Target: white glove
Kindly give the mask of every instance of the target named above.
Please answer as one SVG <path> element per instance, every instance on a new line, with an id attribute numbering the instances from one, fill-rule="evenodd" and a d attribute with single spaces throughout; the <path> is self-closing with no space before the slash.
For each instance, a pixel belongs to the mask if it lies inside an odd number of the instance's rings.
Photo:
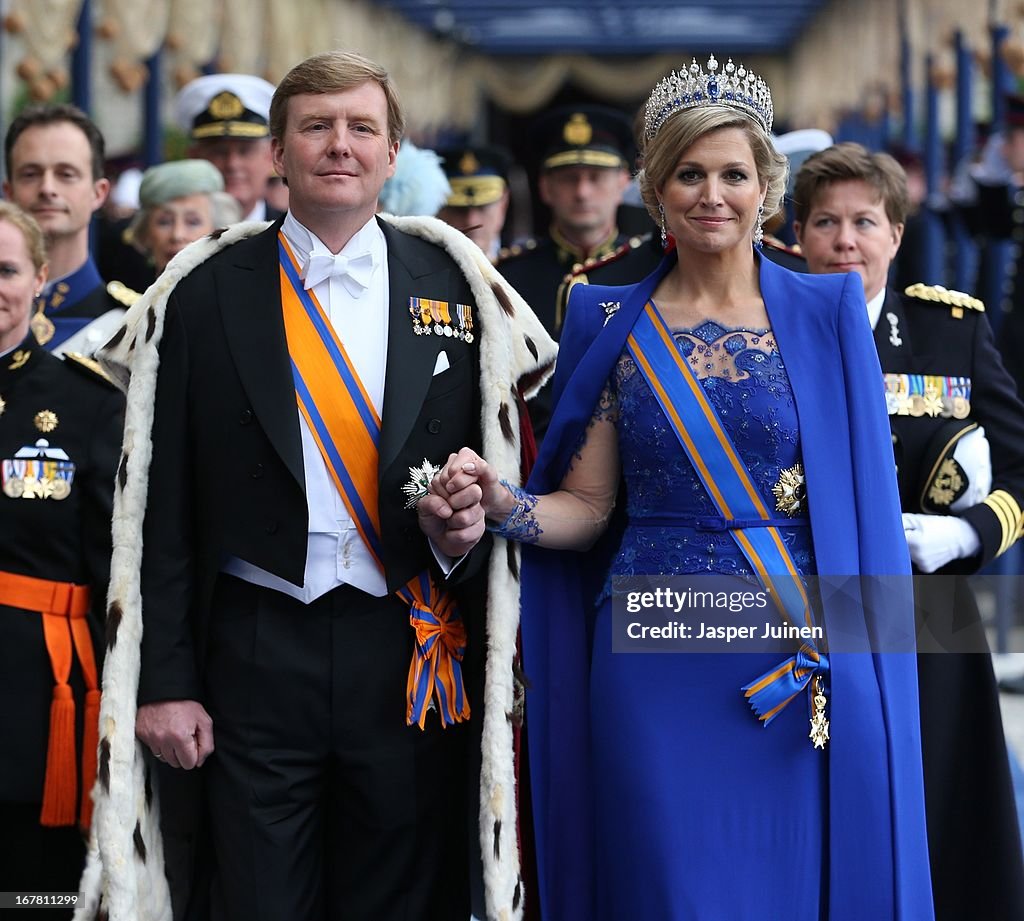
<path id="1" fill-rule="evenodd" d="M 950 505 L 951 512 L 959 513 L 983 501 L 991 493 L 992 473 L 990 447 L 983 427 L 979 426 L 962 437 L 957 443 L 953 452 L 953 458 L 965 472 L 969 480 L 969 484 L 963 495 Z"/>
<path id="2" fill-rule="evenodd" d="M 959 517 L 903 513 L 902 518 L 904 531 L 912 561 L 919 570 L 925 573 L 931 573 L 956 559 L 970 558 L 981 550 L 980 537 L 972 525 Z"/>

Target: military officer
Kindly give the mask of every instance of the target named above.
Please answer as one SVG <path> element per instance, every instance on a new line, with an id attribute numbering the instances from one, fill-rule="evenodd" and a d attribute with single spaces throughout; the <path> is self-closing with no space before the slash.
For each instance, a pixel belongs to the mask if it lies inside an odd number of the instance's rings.
<path id="1" fill-rule="evenodd" d="M 501 238 L 509 203 L 508 172 L 512 157 L 504 150 L 495 146 L 475 145 L 438 151 L 452 191 L 437 217 L 463 232 L 484 251 L 494 263 L 498 258 L 501 246 Z"/>
<path id="2" fill-rule="evenodd" d="M 557 313 L 556 297 L 566 275 L 589 261 L 614 253 L 627 239 L 617 228 L 616 215 L 630 180 L 629 166 L 632 161 L 632 129 L 629 119 L 618 111 L 600 106 L 587 105 L 554 109 L 535 122 L 534 133 L 541 152 L 538 183 L 539 196 L 552 213 L 548 236 L 539 240 L 530 239 L 500 252 L 497 265 L 501 273 L 531 306 L 552 337 L 558 338 L 562 318 Z M 529 413 L 538 442 L 546 429 L 551 409 L 550 386 L 539 393 L 530 404 Z"/>
<path id="3" fill-rule="evenodd" d="M 555 313 L 555 295 L 565 275 L 586 261 L 612 253 L 626 240 L 616 227 L 616 213 L 628 184 L 632 133 L 629 119 L 619 112 L 598 105 L 559 108 L 540 118 L 534 130 L 541 150 L 538 190 L 542 201 L 552 210 L 548 237 L 513 246 L 498 259 L 499 270 L 533 308 L 550 333 L 557 337 L 558 329 Z"/>
<path id="4" fill-rule="evenodd" d="M 857 144 L 840 144 L 807 159 L 795 184 L 796 232 L 812 273 L 856 271 L 862 278 L 883 374 L 897 466 L 905 532 L 916 573 L 960 576 L 971 573 L 1006 551 L 1020 536 L 1024 501 L 1024 408 L 997 352 L 981 301 L 964 294 L 917 283 L 901 293 L 887 288 L 888 269 L 900 245 L 909 200 L 903 170 L 890 155 L 870 153 Z M 992 666 L 988 652 L 975 600 L 964 579 L 915 579 L 919 637 L 918 665 L 929 846 L 937 921 L 979 917 L 995 921 L 1024 918 L 1024 866 Z"/>
<path id="5" fill-rule="evenodd" d="M 269 112 L 274 86 L 261 78 L 249 74 L 220 73 L 201 76 L 191 81 L 182 88 L 175 101 L 176 118 L 181 128 L 187 132 L 191 141 L 187 156 L 211 161 L 223 175 L 226 191 L 240 203 L 244 220 L 275 220 L 284 214 L 269 205 L 265 199 L 268 182 L 275 173 L 271 155 Z"/>
<path id="6" fill-rule="evenodd" d="M 35 218 L 46 236 L 50 273 L 35 306 L 31 327 L 39 343 L 58 354 L 68 351 L 91 354 L 116 328 L 125 309 L 109 292 L 90 253 L 89 238 L 91 217 L 105 202 L 110 186 L 104 175 L 104 138 L 95 124 L 75 106 L 62 104 L 30 106 L 11 122 L 5 138 L 6 179 L 3 194 Z"/>
<path id="7" fill-rule="evenodd" d="M 118 391 L 85 360 L 54 357 L 38 344 L 30 328 L 33 298 L 47 279 L 43 235 L 37 223 L 13 204 L 0 201 L 0 573 L 0 686 L 6 704 L 0 715 L 0 823 L 8 846 L 0 866 L 0 891 L 76 892 L 82 868 L 91 810 L 90 791 L 96 771 L 100 639 L 109 570 L 113 484 L 120 448 L 124 401 Z"/>

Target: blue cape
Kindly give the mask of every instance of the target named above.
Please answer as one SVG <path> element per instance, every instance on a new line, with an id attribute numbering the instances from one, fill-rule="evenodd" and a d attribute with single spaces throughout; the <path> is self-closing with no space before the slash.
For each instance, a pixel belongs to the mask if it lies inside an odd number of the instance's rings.
<path id="1" fill-rule="evenodd" d="M 878 359 L 868 322 L 859 275 L 810 276 L 791 272 L 761 258 L 760 288 L 796 403 L 818 575 L 838 577 L 821 590 L 826 633 L 844 638 L 843 648 L 863 651 L 831 654 L 831 740 L 829 744 L 829 898 L 831 919 L 929 921 L 933 918 L 925 823 L 915 654 L 912 650 L 914 623 L 909 555 L 902 528 L 891 440 Z M 542 916 L 563 921 L 593 918 L 593 796 L 589 780 L 589 619 L 606 570 L 593 561 L 608 558 L 608 549 L 584 555 L 526 546 L 523 559 L 522 623 L 531 781 Z M 628 287 L 576 286 L 571 295 L 554 384 L 556 408 L 527 489 L 540 495 L 558 488 L 638 314 L 675 261 L 673 253 L 644 281 Z M 620 305 L 605 324 L 610 303 Z"/>

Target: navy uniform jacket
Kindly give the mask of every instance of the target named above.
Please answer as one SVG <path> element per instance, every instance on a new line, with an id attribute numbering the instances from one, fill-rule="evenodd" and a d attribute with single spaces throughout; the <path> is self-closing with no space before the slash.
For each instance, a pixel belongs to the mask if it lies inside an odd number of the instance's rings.
<path id="1" fill-rule="evenodd" d="M 987 319 L 981 310 L 909 296 L 889 289 L 874 334 L 883 373 L 964 376 L 971 380 L 970 414 L 962 420 L 932 416 L 890 415 L 902 508 L 905 512 L 943 514 L 972 475 L 949 462 L 959 437 L 977 425 L 983 426 L 991 449 L 992 485 L 988 497 L 958 513 L 978 530 L 982 551 L 971 559 L 953 561 L 935 575 L 915 578 L 918 621 L 923 645 L 929 646 L 935 636 L 939 648 L 917 656 L 926 805 L 936 921 L 984 918 L 988 921 L 1010 921 L 1024 917 L 1024 866 L 995 680 L 989 655 L 949 654 L 941 648 L 986 649 L 977 603 L 965 579 L 942 576 L 972 573 L 1008 548 L 1018 536 L 1024 502 L 1024 406 L 1016 395 L 1014 383 L 1000 360 Z M 928 297 L 944 296 L 934 288 L 910 287 Z M 980 304 L 954 294 L 946 299 Z"/>
<path id="2" fill-rule="evenodd" d="M 501 253 L 496 264 L 501 273 L 530 306 L 552 336 L 557 339 L 561 325 L 556 314 L 556 295 L 564 277 L 591 259 L 597 259 L 614 252 L 630 239 L 615 231 L 606 241 L 586 255 L 553 236 L 516 245 Z M 644 277 L 645 272 L 632 280 Z"/>
<path id="3" fill-rule="evenodd" d="M 90 586 L 94 653 L 100 658 L 103 648 L 101 637 L 111 553 L 111 516 L 114 479 L 120 451 L 124 398 L 111 383 L 72 359 L 59 360 L 40 347 L 31 335 L 19 347 L 0 360 L 0 453 L 5 489 L 0 494 L 0 570 L 43 579 Z M 0 800 L 34 803 L 41 802 L 49 724 L 49 713 L 54 680 L 45 647 L 40 613 L 0 605 L 0 679 L 8 706 L 0 708 L 0 736 L 9 741 L 0 748 Z M 75 468 L 67 498 L 18 498 L 12 481 L 17 453 L 25 447 L 63 452 Z M 76 658 L 71 685 L 81 692 Z M 76 713 L 81 724 L 82 696 L 76 692 Z"/>
<path id="4" fill-rule="evenodd" d="M 124 306 L 110 294 L 91 257 L 76 271 L 57 282 L 48 293 L 42 306 L 43 312 L 54 328 L 44 340 L 37 331 L 37 337 L 48 350 L 54 350 L 95 320 L 113 310 L 123 312 Z M 93 351 L 101 342 L 96 342 L 91 349 L 82 348 L 77 351 Z M 35 314 L 38 304 L 32 308 Z"/>
<path id="5" fill-rule="evenodd" d="M 608 258 L 618 267 L 614 278 L 605 284 L 627 284 L 643 278 L 660 262 L 661 253 L 653 254 L 644 237 L 628 238 L 616 232 L 587 256 L 553 237 L 529 241 L 502 251 L 496 264 L 499 271 L 531 307 L 552 337 L 558 340 L 564 320 L 562 291 L 566 277 L 588 265 Z M 529 404 L 529 416 L 538 444 L 546 430 L 551 413 L 551 386 L 549 382 Z"/>
<path id="6" fill-rule="evenodd" d="M 1014 382 L 1004 367 L 983 311 L 967 306 L 960 307 L 888 291 L 874 334 L 883 373 L 966 377 L 971 380 L 970 413 L 965 421 L 934 416 L 890 415 L 903 511 L 941 513 L 944 500 L 952 495 L 935 488 L 942 462 L 964 427 L 974 423 L 983 426 L 990 445 L 993 475 L 991 492 L 982 501 L 960 513 L 981 536 L 982 552 L 972 559 L 952 562 L 943 572 L 972 573 L 1006 550 L 1018 537 L 1024 506 L 1024 406 L 1017 396 Z M 930 296 L 935 296 L 936 289 L 912 286 Z"/>

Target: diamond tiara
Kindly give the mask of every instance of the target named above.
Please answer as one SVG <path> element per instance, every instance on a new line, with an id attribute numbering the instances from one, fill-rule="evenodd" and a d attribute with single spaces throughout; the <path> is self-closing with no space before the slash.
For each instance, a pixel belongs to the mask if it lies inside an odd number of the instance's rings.
<path id="1" fill-rule="evenodd" d="M 737 108 L 754 117 L 767 133 L 771 132 L 773 120 L 773 107 L 770 89 L 763 79 L 749 71 L 742 65 L 736 65 L 729 59 L 720 75 L 718 62 L 713 55 L 708 58 L 705 72 L 694 58 L 690 66 L 671 73 L 656 86 L 647 102 L 645 112 L 644 135 L 646 141 L 651 140 L 670 116 L 680 110 L 712 105 L 722 105 Z"/>

